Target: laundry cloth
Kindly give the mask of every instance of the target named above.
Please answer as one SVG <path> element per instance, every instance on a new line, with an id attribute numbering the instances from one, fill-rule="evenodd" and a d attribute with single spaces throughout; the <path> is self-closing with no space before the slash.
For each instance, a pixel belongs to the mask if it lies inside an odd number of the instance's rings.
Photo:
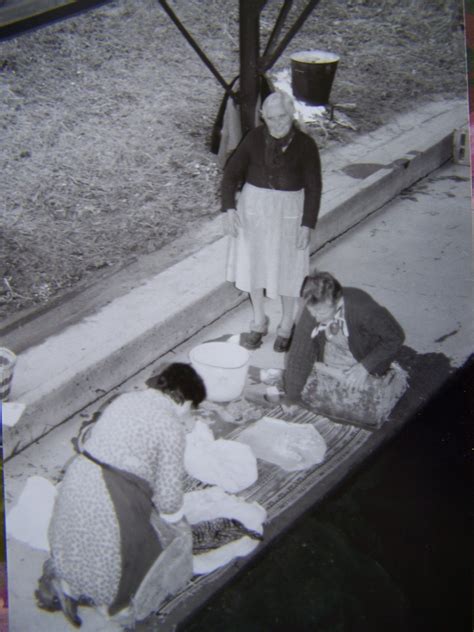
<path id="1" fill-rule="evenodd" d="M 287 471 L 297 471 L 309 468 L 322 462 L 326 452 L 326 444 L 324 439 L 312 425 L 292 423 L 266 416 L 243 431 L 238 438 L 239 441 L 251 447 L 255 455 L 261 459 L 277 465 Z"/>
<path id="2" fill-rule="evenodd" d="M 203 422 L 198 420 L 192 432 L 187 435 L 184 461 L 187 473 L 192 477 L 202 482 L 213 485 L 219 485 L 223 490 L 233 493 L 243 490 L 255 483 L 258 477 L 257 463 L 256 458 L 250 447 L 237 442 L 221 439 L 215 440 L 212 430 Z"/>
<path id="3" fill-rule="evenodd" d="M 263 524 L 266 519 L 266 510 L 256 502 L 248 502 L 237 496 L 228 494 L 219 487 L 215 486 L 206 489 L 189 492 L 184 495 L 184 513 L 190 524 L 196 524 L 200 522 L 220 518 L 233 518 L 241 522 L 245 527 L 260 534 L 263 534 Z M 237 557 L 242 557 L 248 555 L 258 546 L 259 542 L 246 536 L 208 552 L 193 556 L 193 574 L 207 574 L 228 563 Z"/>
<path id="4" fill-rule="evenodd" d="M 57 491 L 55 486 L 45 478 L 38 476 L 33 476 L 27 479 L 26 484 L 19 496 L 16 504 L 6 513 L 6 530 L 8 535 L 36 549 L 49 551 L 48 528 L 53 509 Z"/>

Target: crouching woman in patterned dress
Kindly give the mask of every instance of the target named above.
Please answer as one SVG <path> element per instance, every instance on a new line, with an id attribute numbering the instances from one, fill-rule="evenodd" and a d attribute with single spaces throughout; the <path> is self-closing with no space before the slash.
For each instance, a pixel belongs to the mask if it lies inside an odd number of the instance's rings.
<path id="1" fill-rule="evenodd" d="M 356 421 L 364 421 L 372 412 L 376 415 L 388 414 L 396 401 L 406 389 L 407 381 L 406 372 L 393 362 L 404 341 L 404 332 L 391 313 L 360 288 L 344 287 L 328 272 L 316 272 L 306 278 L 301 292 L 305 305 L 297 324 L 289 352 L 286 359 L 285 382 L 286 405 L 302 404 L 316 412 L 336 412 L 335 416 L 348 420 L 361 415 Z M 329 387 L 324 391 L 320 384 L 328 376 Z"/>
<path id="2" fill-rule="evenodd" d="M 182 513 L 185 436 L 183 420 L 191 406 L 197 407 L 206 395 L 203 381 L 188 364 L 175 363 L 148 380 L 146 389 L 120 395 L 110 402 L 79 446 L 79 453 L 68 467 L 60 487 L 49 529 L 51 557 L 45 564 L 36 595 L 39 607 L 51 610 L 62 610 L 74 625 L 79 626 L 81 621 L 77 614 L 77 606 L 83 603 L 93 605 L 123 625 L 132 625 L 158 610 L 164 599 L 186 584 L 192 574 L 192 536 L 190 528 Z"/>

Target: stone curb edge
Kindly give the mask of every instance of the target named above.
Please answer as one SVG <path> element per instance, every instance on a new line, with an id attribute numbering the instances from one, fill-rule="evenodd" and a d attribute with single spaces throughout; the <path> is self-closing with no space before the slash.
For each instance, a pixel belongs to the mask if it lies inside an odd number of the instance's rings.
<path id="1" fill-rule="evenodd" d="M 104 360 L 77 373 L 73 379 L 43 395 L 29 405 L 17 426 L 3 428 L 4 460 L 10 458 L 98 399 L 136 373 L 152 364 L 159 358 L 244 301 L 247 297 L 223 280 L 211 290 L 200 296 L 189 306 L 173 317 L 161 321 L 128 344 L 119 347 Z M 420 149 L 408 147 L 404 156 L 389 167 L 381 169 L 364 180 L 356 192 L 348 191 L 347 196 L 341 195 L 331 210 L 321 217 L 311 248 L 312 253 L 339 236 L 379 209 L 403 190 L 433 171 L 451 158 L 453 147 L 453 133 L 457 126 L 453 125 L 443 133 L 431 139 Z"/>

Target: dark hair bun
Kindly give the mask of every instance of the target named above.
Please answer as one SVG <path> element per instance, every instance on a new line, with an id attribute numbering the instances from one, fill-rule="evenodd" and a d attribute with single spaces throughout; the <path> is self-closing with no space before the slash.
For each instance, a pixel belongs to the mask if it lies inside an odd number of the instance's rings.
<path id="1" fill-rule="evenodd" d="M 169 394 L 179 400 L 191 401 L 194 407 L 198 406 L 206 397 L 206 390 L 203 380 L 191 365 L 184 363 L 173 363 L 168 366 L 159 374 L 150 378 L 147 382 L 148 386 L 162 391 Z"/>

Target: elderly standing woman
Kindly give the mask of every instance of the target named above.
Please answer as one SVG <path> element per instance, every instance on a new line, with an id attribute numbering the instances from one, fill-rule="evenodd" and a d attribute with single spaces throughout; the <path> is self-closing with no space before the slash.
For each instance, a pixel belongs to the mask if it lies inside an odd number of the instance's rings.
<path id="1" fill-rule="evenodd" d="M 389 375 L 389 370 L 404 341 L 404 332 L 391 313 L 384 307 L 380 305 L 366 292 L 358 288 L 344 287 L 328 272 L 317 272 L 307 277 L 302 289 L 304 307 L 296 326 L 291 346 L 286 360 L 285 381 L 286 403 L 290 404 L 302 402 L 310 408 L 318 408 L 317 394 L 318 366 L 320 362 L 342 374 L 344 387 L 365 391 L 368 397 L 398 396 L 407 384 L 404 371 Z M 341 394 L 334 391 L 334 399 L 340 399 Z M 346 404 L 350 409 L 349 399 Z M 366 398 L 367 405 L 370 400 Z"/>
<path id="2" fill-rule="evenodd" d="M 274 346 L 275 351 L 284 353 L 289 347 L 296 303 L 299 296 L 302 283 L 309 270 L 309 248 L 311 232 L 315 227 L 319 211 L 321 195 L 321 167 L 318 149 L 313 139 L 296 127 L 294 121 L 294 105 L 291 96 L 276 92 L 267 97 L 262 106 L 263 125 L 248 133 L 227 162 L 222 183 L 222 210 L 225 214 L 225 231 L 230 237 L 225 277 L 240 289 L 249 293 L 253 310 L 253 319 L 250 324 L 250 331 L 241 337 L 241 344 L 250 349 L 258 348 L 268 331 L 269 320 L 264 311 L 264 295 L 270 298 L 281 298 L 282 313 Z"/>
<path id="3" fill-rule="evenodd" d="M 204 382 L 190 365 L 175 362 L 149 380 L 145 390 L 121 394 L 109 403 L 78 447 L 79 453 L 68 467 L 60 487 L 49 529 L 51 556 L 45 564 L 36 595 L 39 607 L 49 610 L 63 610 L 70 622 L 79 627 L 81 621 L 76 611 L 79 604 L 95 605 L 108 616 L 128 625 L 145 618 L 153 611 L 158 610 L 162 601 L 184 585 L 192 575 L 192 532 L 182 513 L 185 437 L 184 421 L 191 406 L 197 407 L 205 396 Z"/>

